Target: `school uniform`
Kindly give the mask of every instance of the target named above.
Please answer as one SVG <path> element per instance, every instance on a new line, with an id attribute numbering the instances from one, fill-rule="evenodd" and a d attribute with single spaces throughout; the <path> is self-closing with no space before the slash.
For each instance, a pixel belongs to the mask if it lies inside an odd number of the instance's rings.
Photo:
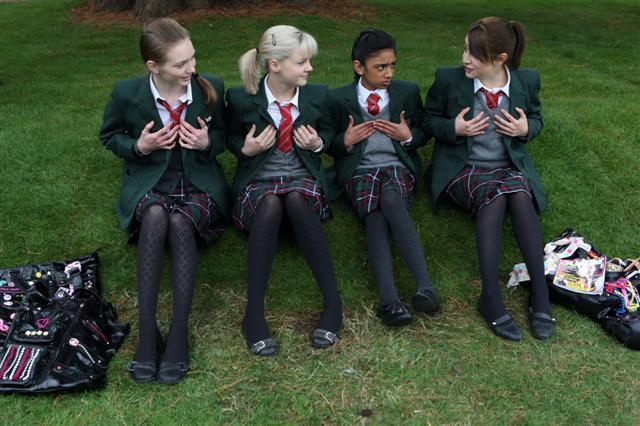
<path id="1" fill-rule="evenodd" d="M 541 105 L 538 95 L 541 82 L 536 71 L 529 69 L 508 69 L 508 94 L 503 95 L 497 108 L 493 111 L 487 109 L 482 92 L 474 86 L 474 80 L 465 76 L 464 67 L 438 68 L 435 79 L 427 95 L 423 129 L 428 138 L 433 136 L 435 140 L 431 162 L 426 174 L 427 190 L 430 194 L 434 210 L 444 192 L 460 205 L 476 214 L 481 207 L 502 193 L 524 191 L 530 193 L 537 211 L 546 209 L 546 201 L 541 182 L 527 149 L 527 144 L 542 131 Z M 515 107 L 521 108 L 527 116 L 529 132 L 525 138 L 515 138 L 497 133 L 492 123 L 483 135 L 473 137 L 455 136 L 455 118 L 463 108 L 469 107 L 470 111 L 464 116 L 465 120 L 470 120 L 482 111 L 491 116 L 500 114 L 500 109 L 506 106 L 507 111 L 516 118 L 520 117 Z"/>
<path id="2" fill-rule="evenodd" d="M 228 219 L 230 210 L 230 193 L 221 167 L 215 157 L 225 150 L 224 104 L 222 98 L 224 87 L 221 79 L 211 76 L 204 77 L 212 84 L 220 98 L 212 107 L 204 103 L 205 95 L 194 76 L 182 101 L 188 104 L 180 117 L 196 128 L 200 127 L 196 117 L 200 117 L 207 123 L 211 143 L 207 149 L 201 151 L 184 149 L 177 144 L 173 150 L 156 150 L 147 155 L 141 155 L 136 148 L 136 142 L 149 121 L 154 121 L 151 133 L 160 130 L 168 120 L 168 111 L 161 105 L 159 96 L 150 77 L 146 76 L 117 82 L 105 110 L 100 136 L 101 141 L 105 147 L 124 160 L 122 187 L 116 210 L 120 224 L 134 239 L 144 210 L 149 204 L 161 204 L 170 211 L 179 210 L 193 222 L 203 243 L 210 244 L 222 234 L 223 224 Z"/>
<path id="3" fill-rule="evenodd" d="M 238 228 L 246 231 L 250 230 L 254 215 L 262 198 L 267 194 L 282 195 L 293 191 L 302 193 L 308 201 L 312 203 L 319 219 L 323 220 L 331 216 L 326 195 L 328 182 L 321 163 L 321 154 L 329 148 L 334 133 L 330 118 L 329 90 L 327 86 L 314 84 L 297 87 L 295 96 L 291 101 L 292 107 L 293 129 L 306 124 L 314 127 L 323 142 L 323 146 L 316 151 L 300 149 L 295 143 L 288 152 L 282 152 L 275 143 L 268 149 L 252 157 L 245 156 L 241 152 L 246 136 L 254 123 L 256 127 L 254 135 L 258 135 L 270 124 L 278 129 L 281 118 L 273 97 L 268 101 L 268 88 L 265 84 L 266 76 L 260 82 L 258 91 L 255 95 L 249 94 L 242 86 L 229 89 L 226 96 L 227 103 L 228 149 L 236 155 L 238 162 L 232 186 L 232 191 L 236 199 L 232 215 L 234 222 Z"/>
<path id="4" fill-rule="evenodd" d="M 331 195 L 335 198 L 345 189 L 355 211 L 360 218 L 379 208 L 379 198 L 384 191 L 391 190 L 401 193 L 409 208 L 415 189 L 416 177 L 420 174 L 421 160 L 416 150 L 427 142 L 421 127 L 423 108 L 418 86 L 414 83 L 400 80 L 392 80 L 387 90 L 377 90 L 379 112 L 373 116 L 365 105 L 369 91 L 358 81 L 333 90 L 331 94 L 333 119 L 338 131 L 330 151 L 334 158 L 333 175 Z M 347 149 L 344 144 L 344 133 L 349 123 L 349 114 L 353 117 L 354 125 L 377 119 L 383 119 L 396 123 L 400 123 L 400 115 L 402 111 L 411 130 L 411 141 L 402 141 L 392 140 L 381 132 L 376 132 L 368 138 Z"/>

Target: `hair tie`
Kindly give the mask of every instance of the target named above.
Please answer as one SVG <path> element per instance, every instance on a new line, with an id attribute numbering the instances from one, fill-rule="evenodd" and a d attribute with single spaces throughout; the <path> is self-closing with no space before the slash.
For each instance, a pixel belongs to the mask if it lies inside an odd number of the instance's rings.
<path id="1" fill-rule="evenodd" d="M 275 34 L 272 34 L 272 45 L 275 46 L 276 46 L 277 42 L 276 44 L 276 39 Z"/>
<path id="2" fill-rule="evenodd" d="M 258 47 L 256 47 L 255 50 L 256 50 L 256 54 L 259 54 L 260 52 Z"/>

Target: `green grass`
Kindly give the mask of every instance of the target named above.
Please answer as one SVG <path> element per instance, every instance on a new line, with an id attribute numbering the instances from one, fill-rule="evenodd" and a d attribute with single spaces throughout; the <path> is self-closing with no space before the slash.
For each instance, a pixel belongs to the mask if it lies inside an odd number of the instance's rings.
<path id="1" fill-rule="evenodd" d="M 107 299 L 115 302 L 123 320 L 133 323 L 133 332 L 111 364 L 108 387 L 102 391 L 41 397 L 3 396 L 0 411 L 4 423 L 159 423 L 372 423 L 589 424 L 598 423 L 637 424 L 638 354 L 621 346 L 591 321 L 565 308 L 554 307 L 559 329 L 552 341 L 539 343 L 528 334 L 519 345 L 500 341 L 485 327 L 474 308 L 480 288 L 472 223 L 463 212 L 447 206 L 434 216 L 421 189 L 413 212 L 444 307 L 435 318 L 420 317 L 403 330 L 388 330 L 375 318 L 376 290 L 371 273 L 367 270 L 364 233 L 353 214 L 334 205 L 334 218 L 326 224 L 345 310 L 343 341 L 330 351 L 314 351 L 306 341 L 321 308 L 320 295 L 293 238 L 283 237 L 275 262 L 267 302 L 268 320 L 282 348 L 274 359 L 260 360 L 248 353 L 239 330 L 245 295 L 247 237 L 230 227 L 218 244 L 200 254 L 199 282 L 191 318 L 191 371 L 187 380 L 175 387 L 133 384 L 124 368 L 134 352 L 136 331 L 135 256 L 117 222 L 113 207 L 119 191 L 121 163 L 97 141 L 103 109 L 115 80 L 143 73 L 137 49 L 139 29 L 105 28 L 74 24 L 68 12 L 79 0 L 27 0 L 0 5 L 0 267 L 77 256 L 101 247 L 103 288 Z M 337 86 L 351 81 L 350 47 L 357 32 L 370 25 L 384 28 L 396 37 L 398 44 L 397 77 L 416 81 L 426 94 L 437 66 L 459 64 L 467 25 L 485 15 L 498 15 L 524 22 L 531 41 L 523 63 L 541 72 L 544 131 L 530 146 L 551 205 L 541 218 L 545 240 L 571 225 L 609 254 L 622 257 L 639 256 L 640 169 L 639 164 L 640 10 L 637 1 L 412 1 L 374 0 L 371 22 L 337 21 L 317 17 L 213 18 L 189 25 L 198 54 L 198 70 L 222 74 L 228 87 L 239 84 L 236 59 L 255 44 L 264 29 L 278 23 L 291 23 L 316 35 L 320 48 L 311 80 Z M 507 222 L 500 271 L 504 275 L 521 259 Z M 521 289 L 504 293 L 509 309 L 526 326 L 526 293 Z M 166 330 L 171 306 L 169 275 L 165 274 L 159 308 L 162 329 Z M 413 291 L 410 275 L 398 257 L 395 261 L 399 291 L 406 302 Z M 220 158 L 230 178 L 236 161 L 227 152 Z M 421 152 L 426 165 L 430 157 L 430 145 Z"/>

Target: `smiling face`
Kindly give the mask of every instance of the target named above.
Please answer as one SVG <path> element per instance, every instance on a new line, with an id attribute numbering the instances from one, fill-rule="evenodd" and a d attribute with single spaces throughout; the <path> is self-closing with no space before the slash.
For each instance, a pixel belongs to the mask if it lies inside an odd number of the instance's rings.
<path id="1" fill-rule="evenodd" d="M 490 80 L 494 78 L 494 77 L 503 73 L 503 68 L 506 58 L 506 54 L 499 55 L 495 60 L 484 62 L 472 55 L 469 50 L 468 35 L 464 41 L 464 49 L 462 57 L 462 61 L 466 77 L 470 79 L 478 78 L 482 81 Z"/>
<path id="2" fill-rule="evenodd" d="M 303 86 L 307 84 L 309 74 L 313 69 L 311 62 L 311 58 L 307 50 L 301 47 L 297 47 L 292 52 L 290 56 L 280 61 L 273 59 L 269 61 L 270 78 L 274 78 L 283 84 L 290 87 L 299 86 Z"/>
<path id="3" fill-rule="evenodd" d="M 190 39 L 187 38 L 178 42 L 169 49 L 166 54 L 163 62 L 157 63 L 153 61 L 147 61 L 148 70 L 154 74 L 154 80 L 159 81 L 161 85 L 173 87 L 179 86 L 184 87 L 188 86 L 195 71 L 196 60 L 195 57 L 195 50 Z"/>
<path id="4" fill-rule="evenodd" d="M 359 60 L 353 60 L 353 67 L 356 73 L 362 77 L 362 85 L 369 90 L 384 89 L 388 88 L 393 76 L 396 63 L 396 55 L 394 49 L 389 48 L 377 51 L 374 55 L 367 57 L 363 65 Z"/>

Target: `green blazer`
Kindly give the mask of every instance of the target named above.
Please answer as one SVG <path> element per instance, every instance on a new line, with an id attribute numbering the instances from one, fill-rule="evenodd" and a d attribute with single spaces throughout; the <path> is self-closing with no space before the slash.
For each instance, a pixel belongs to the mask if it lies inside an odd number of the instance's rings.
<path id="1" fill-rule="evenodd" d="M 227 105 L 227 128 L 228 132 L 227 147 L 238 159 L 236 170 L 231 190 L 236 197 L 241 191 L 253 178 L 273 152 L 277 148 L 277 144 L 253 157 L 244 156 L 241 152 L 246 136 L 252 125 L 256 125 L 255 135 L 259 134 L 270 124 L 277 128 L 267 110 L 267 100 L 264 89 L 264 77 L 260 83 L 258 93 L 254 95 L 247 93 L 243 87 L 235 87 L 228 90 L 226 95 Z M 326 194 L 328 190 L 325 172 L 321 166 L 321 153 L 328 149 L 333 138 L 334 132 L 330 117 L 330 95 L 328 86 L 312 84 L 299 87 L 299 106 L 300 114 L 294 122 L 294 129 L 304 124 L 314 127 L 324 142 L 323 150 L 317 153 L 307 150 L 300 150 L 294 142 L 293 147 L 300 156 L 303 162 L 315 179 L 319 180 Z"/>
<path id="2" fill-rule="evenodd" d="M 427 189 L 430 194 L 433 207 L 436 208 L 439 197 L 459 171 L 468 163 L 474 137 L 456 137 L 454 124 L 455 118 L 460 111 L 466 107 L 472 108 L 465 116 L 466 121 L 473 118 L 474 97 L 473 80 L 466 77 L 462 66 L 454 68 L 437 68 L 435 80 L 427 95 L 423 128 L 428 137 L 434 136 L 435 140 L 431 162 L 426 174 Z M 546 201 L 541 182 L 527 149 L 528 142 L 538 135 L 543 127 L 541 112 L 541 105 L 538 95 L 540 87 L 540 78 L 535 70 L 518 68 L 520 69 L 509 69 L 511 78 L 509 87 L 510 97 L 509 113 L 518 118 L 515 106 L 523 109 L 528 119 L 529 133 L 525 138 L 514 138 L 502 135 L 502 141 L 515 168 L 524 174 L 531 186 L 536 207 L 540 212 L 546 208 Z"/>
<path id="3" fill-rule="evenodd" d="M 117 82 L 105 110 L 102 127 L 99 136 L 103 145 L 123 160 L 122 188 L 116 210 L 120 224 L 125 230 L 129 227 L 139 200 L 157 184 L 169 164 L 171 150 L 157 150 L 146 156 L 140 156 L 133 152 L 133 146 L 147 123 L 152 120 L 155 122 L 151 131 L 155 132 L 163 127 L 149 84 L 149 76 L 136 78 Z M 224 103 L 222 99 L 224 88 L 222 80 L 212 76 L 206 76 L 221 99 L 211 108 L 204 103 L 204 94 L 194 76 L 191 82 L 193 102 L 187 106 L 185 120 L 195 127 L 200 128 L 197 118 L 199 116 L 208 123 L 211 144 L 208 150 L 201 151 L 181 149 L 183 168 L 186 176 L 197 188 L 211 196 L 225 217 L 229 217 L 231 204 L 229 189 L 221 167 L 215 157 L 225 150 Z"/>
<path id="4" fill-rule="evenodd" d="M 349 122 L 349 114 L 354 118 L 354 125 L 362 123 L 363 119 L 357 96 L 357 87 L 358 81 L 331 91 L 333 121 L 337 132 L 329 152 L 334 158 L 334 166 L 327 171 L 331 178 L 331 197 L 336 198 L 343 190 L 360 163 L 368 139 L 354 145 L 351 151 L 347 151 L 344 142 L 344 134 Z M 423 105 L 420 95 L 418 86 L 413 82 L 398 80 L 392 80 L 388 90 L 390 101 L 390 121 L 400 123 L 400 113 L 405 110 L 405 119 L 409 124 L 413 138 L 409 145 L 403 147 L 398 141 L 394 141 L 394 147 L 400 159 L 416 178 L 420 175 L 421 167 L 421 160 L 416 149 L 426 144 L 427 139 L 421 127 L 423 119 Z"/>

